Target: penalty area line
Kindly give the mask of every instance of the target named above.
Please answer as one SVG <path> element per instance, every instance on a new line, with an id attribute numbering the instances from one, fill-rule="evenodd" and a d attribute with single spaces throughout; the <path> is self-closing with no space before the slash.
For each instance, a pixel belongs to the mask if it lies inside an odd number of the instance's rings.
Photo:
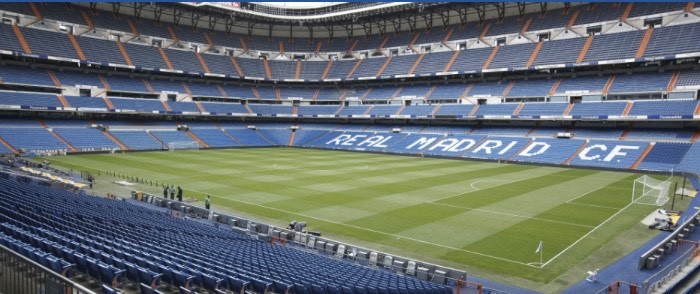
<path id="1" fill-rule="evenodd" d="M 228 198 L 223 196 L 185 188 L 187 190 L 208 195 L 222 199 L 245 204 L 273 210 L 318 220 L 342 226 L 350 227 L 392 237 L 405 239 L 433 246 L 467 253 L 493 259 L 534 268 L 542 268 L 531 264 L 486 254 L 455 247 L 434 243 L 423 240 L 403 236 L 384 232 L 367 228 L 324 219 L 312 216 L 267 206 L 240 200 Z M 87 166 L 79 164 L 74 164 L 86 168 L 92 168 Z M 104 172 L 102 169 L 93 168 Z M 373 243 L 370 240 L 365 242 Z"/>
<path id="2" fill-rule="evenodd" d="M 291 214 L 311 219 L 313 219 L 338 225 L 342 226 L 351 227 L 356 229 L 363 230 L 387 236 L 410 240 L 416 242 L 434 246 L 452 250 L 459 251 L 480 256 L 498 260 L 517 264 L 536 268 L 540 268 L 526 263 L 486 254 L 455 247 L 429 242 L 427 241 L 390 233 L 380 231 L 368 228 L 339 222 L 316 217 L 300 213 L 285 210 L 240 200 L 234 199 L 190 189 L 186 189 L 194 192 L 206 194 L 215 197 L 227 200 L 268 209 Z"/>

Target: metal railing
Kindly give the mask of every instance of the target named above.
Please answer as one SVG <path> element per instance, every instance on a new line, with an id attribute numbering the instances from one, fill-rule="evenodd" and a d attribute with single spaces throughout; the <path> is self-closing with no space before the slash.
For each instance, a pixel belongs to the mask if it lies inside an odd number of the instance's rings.
<path id="1" fill-rule="evenodd" d="M 273 243 L 281 243 L 305 251 L 344 260 L 366 267 L 390 271 L 400 275 L 412 276 L 418 279 L 452 287 L 457 293 L 480 294 L 484 293 L 505 294 L 510 292 L 498 289 L 490 288 L 478 283 L 470 282 L 466 271 L 446 267 L 392 254 L 344 243 L 322 237 L 309 232 L 300 232 L 214 211 L 210 211 L 198 206 L 164 198 L 151 194 L 134 192 L 131 197 L 135 200 L 145 202 L 160 207 L 168 208 L 170 214 L 176 217 L 188 216 L 203 219 L 209 219 L 217 226 L 227 226 L 233 229 L 238 230 L 258 239 Z"/>
<path id="2" fill-rule="evenodd" d="M 4 246 L 0 245 L 0 293 L 25 293 L 66 294 L 94 294 L 96 293 L 86 288 L 19 254 Z"/>
<path id="3" fill-rule="evenodd" d="M 656 245 L 644 253 L 639 257 L 638 265 L 638 269 L 642 269 L 647 267 L 647 263 L 649 258 L 655 255 L 661 249 L 670 249 L 674 246 L 677 246 L 677 244 L 671 244 L 676 240 L 687 238 L 687 235 L 693 231 L 694 231 L 694 226 L 699 223 L 700 217 L 700 210 L 697 210 L 693 215 L 689 217 L 687 221 L 678 226 L 674 231 Z M 655 263 L 660 263 L 660 261 L 656 259 Z M 682 234 L 684 236 L 679 236 Z"/>
<path id="4" fill-rule="evenodd" d="M 659 289 L 683 270 L 690 262 L 693 257 L 697 255 L 697 243 L 690 241 L 684 241 L 685 244 L 690 245 L 683 251 L 679 257 L 671 262 L 663 268 L 642 282 L 643 293 L 651 293 Z"/>

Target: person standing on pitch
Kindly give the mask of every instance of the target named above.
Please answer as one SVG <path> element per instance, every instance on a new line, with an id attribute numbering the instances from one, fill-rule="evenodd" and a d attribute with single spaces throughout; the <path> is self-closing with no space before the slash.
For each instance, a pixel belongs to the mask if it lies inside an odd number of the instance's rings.
<path id="1" fill-rule="evenodd" d="M 177 197 L 179 202 L 182 202 L 183 191 L 181 187 L 179 185 L 177 188 Z"/>
<path id="2" fill-rule="evenodd" d="M 209 210 L 210 208 L 211 203 L 210 201 L 210 197 L 208 194 L 205 199 L 205 209 Z"/>
<path id="3" fill-rule="evenodd" d="M 169 188 L 170 198 L 172 200 L 176 199 L 175 198 L 175 194 L 176 190 L 175 190 L 174 186 L 171 185 Z"/>
<path id="4" fill-rule="evenodd" d="M 168 186 L 164 186 L 163 194 L 163 198 L 166 199 L 168 198 Z"/>

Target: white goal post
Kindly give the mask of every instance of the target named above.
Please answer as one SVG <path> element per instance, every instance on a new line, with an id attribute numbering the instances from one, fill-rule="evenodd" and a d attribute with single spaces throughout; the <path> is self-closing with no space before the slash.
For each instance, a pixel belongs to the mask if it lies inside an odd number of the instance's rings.
<path id="1" fill-rule="evenodd" d="M 633 184 L 632 197 L 632 202 L 636 203 L 649 205 L 662 206 L 670 199 L 669 195 L 671 183 L 670 178 L 663 181 L 655 179 L 646 175 L 636 178 Z"/>
<path id="2" fill-rule="evenodd" d="M 167 145 L 169 151 L 182 150 L 199 150 L 200 147 L 198 143 L 193 141 L 184 141 L 182 142 L 168 142 Z"/>

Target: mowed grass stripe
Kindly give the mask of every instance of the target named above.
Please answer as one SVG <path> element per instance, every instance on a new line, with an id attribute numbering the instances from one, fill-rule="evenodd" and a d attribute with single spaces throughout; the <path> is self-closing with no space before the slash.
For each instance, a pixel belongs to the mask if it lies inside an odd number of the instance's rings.
<path id="1" fill-rule="evenodd" d="M 596 171 L 584 170 L 562 170 L 561 172 L 528 179 L 477 191 L 451 197 L 436 201 L 437 203 L 474 208 L 478 208 L 506 200 L 515 196 L 560 183 L 568 181 L 574 181 L 579 177 L 587 176 L 597 173 Z"/>
<path id="2" fill-rule="evenodd" d="M 389 194 L 408 192 L 427 187 L 453 182 L 457 178 L 465 178 L 481 176 L 486 176 L 524 170 L 534 168 L 529 166 L 503 165 L 484 169 L 459 172 L 448 175 L 436 174 L 422 178 L 418 181 L 414 179 L 404 179 L 399 175 L 389 175 L 397 180 L 389 183 L 362 185 L 358 184 L 352 189 L 336 192 L 325 193 L 321 195 L 316 195 L 296 197 L 292 199 L 268 203 L 268 205 L 282 209 L 287 209 L 291 211 L 304 211 L 337 205 L 345 205 L 349 203 L 380 197 Z M 362 182 L 358 178 L 357 182 Z"/>
<path id="3" fill-rule="evenodd" d="M 573 204 L 580 204 L 593 206 L 606 207 L 621 209 L 631 202 L 631 191 L 630 187 L 632 187 L 635 178 L 639 177 L 639 175 L 631 175 L 622 180 L 616 182 L 601 189 L 592 192 L 569 202 Z M 613 194 L 619 197 L 609 197 Z"/>
<path id="4" fill-rule="evenodd" d="M 524 262 L 530 257 L 524 248 L 535 246 L 541 241 L 546 241 L 549 250 L 544 254 L 545 261 L 556 255 L 619 211 L 591 206 L 577 206 L 570 203 L 563 203 L 528 220 L 517 224 L 463 248 L 467 250 L 473 250 L 486 253 Z M 608 198 L 627 199 L 627 195 L 620 195 L 618 187 L 629 182 L 629 177 L 623 179 L 602 187 L 582 196 L 581 198 L 593 193 L 606 194 Z M 541 220 L 554 220 L 579 224 L 584 226 L 567 226 L 562 223 L 542 223 Z M 502 245 L 504 241 L 510 242 L 509 249 L 505 249 Z"/>
<path id="5" fill-rule="evenodd" d="M 612 214 L 621 202 L 616 199 L 607 199 L 596 191 L 583 195 L 573 195 L 592 188 L 590 184 L 611 174 L 611 181 L 632 176 L 628 174 L 518 165 L 511 165 L 519 168 L 508 171 L 511 166 L 488 162 L 397 156 L 356 152 L 279 148 L 222 150 L 130 153 L 126 154 L 57 157 L 49 159 L 82 170 L 89 169 L 112 170 L 142 178 L 158 178 L 170 184 L 182 185 L 187 195 L 202 199 L 204 193 L 212 193 L 215 208 L 236 209 L 236 214 L 283 226 L 291 219 L 308 221 L 311 230 L 323 232 L 326 237 L 400 255 L 435 262 L 453 267 L 527 278 L 539 282 L 551 281 L 564 270 L 587 256 L 581 250 L 590 253 L 615 232 L 608 232 L 607 225 L 596 231 L 596 241 L 587 239 L 543 269 L 529 267 L 526 263 L 540 260 L 534 251 L 539 241 L 518 243 L 513 240 L 528 240 L 540 234 L 545 242 L 545 261 L 556 253 L 551 244 L 562 238 L 562 249 L 590 231 L 593 220 L 566 218 L 566 212 L 585 214 L 596 205 Z M 488 250 L 488 242 L 510 244 L 510 248 L 525 246 L 519 259 L 478 248 L 481 241 Z M 424 203 L 434 200 L 438 203 L 456 201 L 463 207 L 473 202 L 482 205 L 476 209 L 517 214 L 524 217 L 510 217 L 499 214 Z M 620 184 L 602 180 L 599 185 L 630 193 L 631 182 Z M 636 223 L 642 213 L 630 208 L 619 215 L 628 220 L 633 218 Z M 307 207 L 282 205 L 296 202 L 306 198 Z M 538 220 L 540 216 L 563 221 L 559 223 Z M 565 225 L 569 221 L 584 230 L 578 233 L 577 226 Z M 556 184 L 546 178 L 558 178 Z M 561 238 L 559 231 L 569 234 Z M 121 160 L 123 155 L 131 161 Z M 386 218 L 376 217 L 386 213 Z"/>

